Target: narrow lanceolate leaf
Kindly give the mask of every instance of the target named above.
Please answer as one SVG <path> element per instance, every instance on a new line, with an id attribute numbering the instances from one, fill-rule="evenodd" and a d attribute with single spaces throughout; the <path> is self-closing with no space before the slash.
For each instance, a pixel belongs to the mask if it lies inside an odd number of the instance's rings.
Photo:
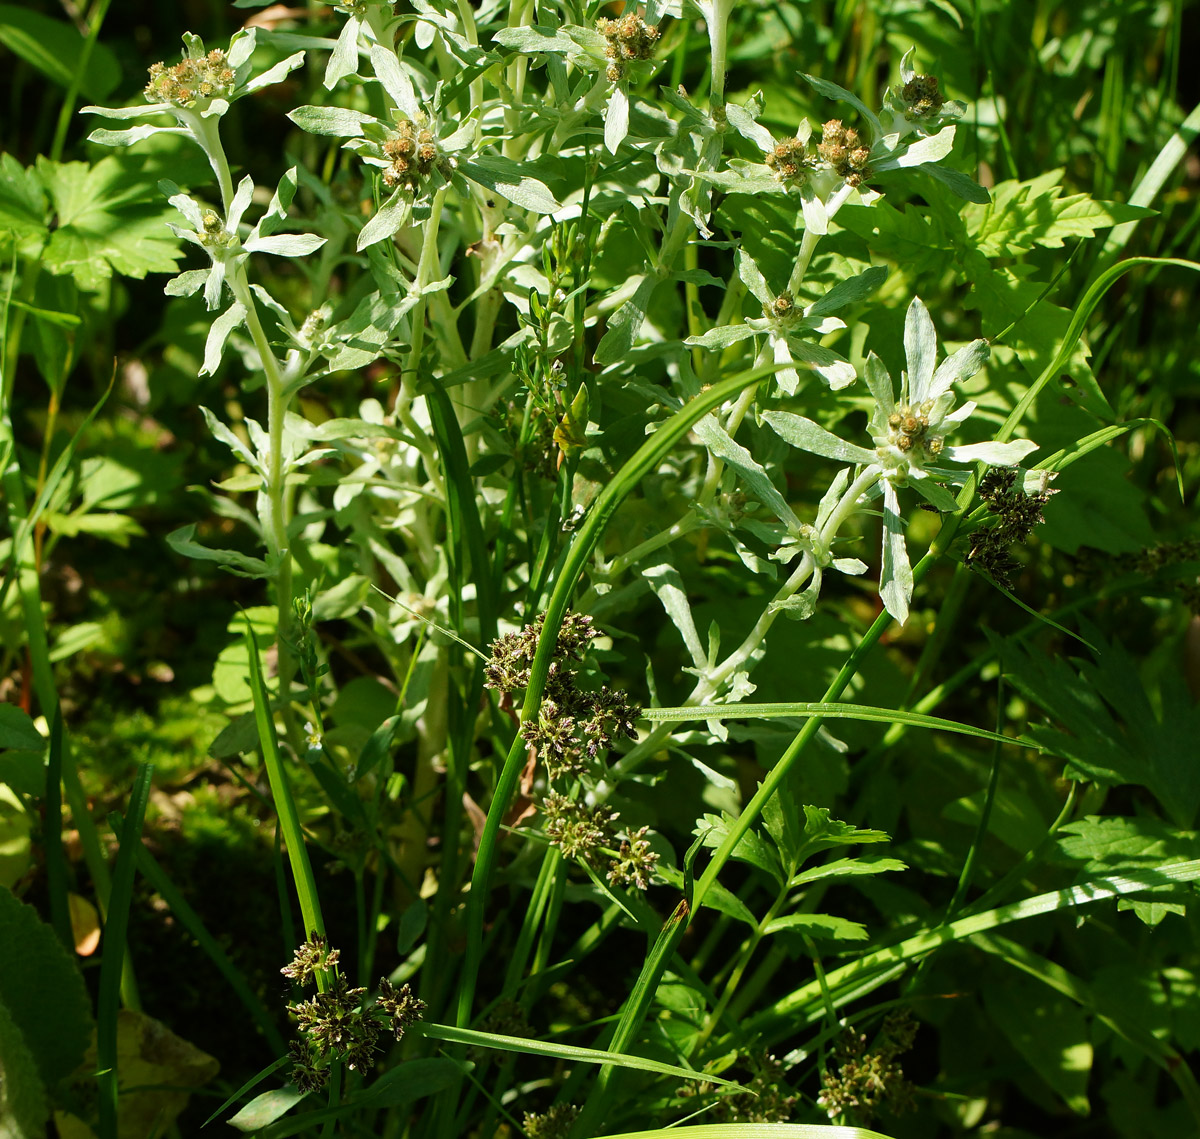
<path id="1" fill-rule="evenodd" d="M 372 44 L 370 51 L 371 62 L 377 77 L 400 112 L 409 120 L 416 120 L 420 113 L 419 102 L 411 79 L 398 60 L 394 52 L 385 48 L 379 44 Z"/>
<path id="2" fill-rule="evenodd" d="M 376 213 L 366 224 L 358 236 L 356 248 L 360 251 L 378 242 L 391 237 L 399 230 L 409 224 L 412 211 L 412 199 L 410 193 L 402 187 L 397 187 Z"/>
<path id="3" fill-rule="evenodd" d="M 307 106 L 297 107 L 286 116 L 302 129 L 309 133 L 335 137 L 354 137 L 362 135 L 364 124 L 378 122 L 373 116 L 347 108 Z"/>
<path id="4" fill-rule="evenodd" d="M 239 302 L 235 302 L 230 308 L 213 322 L 206 341 L 203 365 L 199 375 L 210 375 L 214 374 L 222 358 L 226 341 L 233 330 L 243 322 L 247 309 Z"/>
<path id="5" fill-rule="evenodd" d="M 841 702 L 778 702 L 643 708 L 641 718 L 651 722 L 679 722 L 738 719 L 803 718 L 814 717 L 856 720 L 897 724 L 947 731 L 1004 744 L 1011 744 L 1041 750 L 1043 745 L 1023 737 L 1009 737 L 964 723 L 904 710 Z"/>
<path id="6" fill-rule="evenodd" d="M 630 107 L 628 96 L 623 87 L 618 85 L 613 88 L 605 118 L 605 147 L 610 153 L 615 154 L 628 132 Z"/>
<path id="7" fill-rule="evenodd" d="M 906 548 L 904 533 L 904 522 L 900 516 L 898 496 L 890 482 L 884 480 L 882 484 L 885 507 L 883 516 L 884 528 L 880 597 L 888 613 L 901 625 L 906 621 L 913 589 L 913 575 Z"/>
<path id="8" fill-rule="evenodd" d="M 795 529 L 799 529 L 800 522 L 780 492 L 771 481 L 766 471 L 752 456 L 749 451 L 731 438 L 712 415 L 703 418 L 693 430 L 712 454 L 738 471 L 744 484 L 761 503 L 771 509 L 779 519 Z"/>
<path id="9" fill-rule="evenodd" d="M 325 238 L 310 234 L 282 234 L 272 236 L 249 239 L 243 247 L 247 252 L 261 252 L 273 254 L 278 256 L 297 257 L 311 254 L 325 244 Z"/>
<path id="10" fill-rule="evenodd" d="M 935 135 L 923 138 L 913 143 L 891 161 L 898 167 L 908 167 L 937 162 L 948 155 L 952 150 L 956 128 L 951 125 L 944 128 Z"/>
<path id="11" fill-rule="evenodd" d="M 848 443 L 807 418 L 792 413 L 777 411 L 763 412 L 763 418 L 781 438 L 796 447 L 824 457 L 859 464 L 868 464 L 874 462 L 875 454 L 867 449 Z"/>
<path id="12" fill-rule="evenodd" d="M 517 205 L 539 214 L 550 214 L 562 208 L 544 183 L 523 173 L 521 165 L 513 160 L 493 155 L 478 155 L 472 160 L 459 162 L 459 171 L 467 178 L 497 193 Z"/>
<path id="13" fill-rule="evenodd" d="M 479 1047 L 553 1058 L 566 1061 L 608 1065 L 698 1081 L 709 1082 L 735 1090 L 747 1090 L 735 1082 L 704 1072 L 679 1067 L 635 1055 L 572 1046 L 522 1037 L 514 1037 L 436 1024 L 421 1023 L 409 1030 L 430 1038 Z"/>

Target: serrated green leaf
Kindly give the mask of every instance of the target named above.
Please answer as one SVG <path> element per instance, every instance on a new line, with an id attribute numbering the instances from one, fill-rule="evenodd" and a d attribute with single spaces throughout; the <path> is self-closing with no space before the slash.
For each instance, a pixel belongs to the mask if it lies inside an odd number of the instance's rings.
<path id="1" fill-rule="evenodd" d="M 0 1001 L 0 1135 L 5 1139 L 44 1139 L 49 1112 L 44 1086 L 33 1057 L 20 1030 Z"/>
<path id="2" fill-rule="evenodd" d="M 21 903 L 7 887 L 0 886 L 0 945 L 4 945 L 4 965 L 0 972 L 0 1000 L 24 1039 L 43 1082 L 52 1088 L 72 1073 L 82 1061 L 91 1036 L 91 1002 L 81 976 L 70 955 L 49 925 L 41 921 L 33 907 Z"/>
<path id="3" fill-rule="evenodd" d="M 94 291 L 114 272 L 140 280 L 151 272 L 174 272 L 182 255 L 177 241 L 165 224 L 175 212 L 161 200 L 155 185 L 141 175 L 139 165 L 111 155 L 93 166 L 80 162 L 59 164 L 41 156 L 36 169 L 50 195 L 55 216 L 55 228 L 43 252 L 43 265 L 58 274 L 71 273 L 81 290 Z"/>
<path id="4" fill-rule="evenodd" d="M 1011 257 L 1025 253 L 1036 246 L 1060 248 L 1065 238 L 1091 238 L 1097 230 L 1144 217 L 1156 212 L 1145 208 L 1112 202 L 1097 201 L 1082 193 L 1063 197 L 1063 187 L 1059 184 L 1064 172 L 1059 168 L 1025 182 L 1007 181 L 993 187 L 991 203 L 984 205 L 969 205 L 962 210 L 961 216 L 980 253 L 986 257 Z"/>

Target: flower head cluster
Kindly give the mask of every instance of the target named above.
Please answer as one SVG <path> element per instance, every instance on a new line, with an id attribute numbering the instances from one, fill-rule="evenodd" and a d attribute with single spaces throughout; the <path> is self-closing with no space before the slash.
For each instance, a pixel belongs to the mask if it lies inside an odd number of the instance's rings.
<path id="1" fill-rule="evenodd" d="M 337 966 L 340 954 L 339 950 L 329 948 L 326 937 L 314 933 L 311 938 L 299 946 L 294 952 L 293 961 L 279 971 L 297 984 L 303 986 L 315 983 L 317 971 L 334 970 Z"/>
<path id="2" fill-rule="evenodd" d="M 714 1106 L 714 1117 L 724 1123 L 785 1123 L 792 1120 L 799 1098 L 784 1081 L 783 1065 L 774 1055 L 763 1053 L 739 1060 L 736 1068 L 749 1070 L 751 1077 L 738 1079 L 746 1091 L 721 1095 Z M 708 1096 L 717 1090 L 714 1084 L 704 1082 L 682 1086 L 678 1093 L 683 1099 L 699 1095 Z"/>
<path id="3" fill-rule="evenodd" d="M 574 1122 L 581 1111 L 577 1106 L 567 1104 L 559 1104 L 551 1107 L 547 1112 L 538 1114 L 526 1112 L 522 1127 L 528 1139 L 566 1139 Z"/>
<path id="4" fill-rule="evenodd" d="M 288 1006 L 297 1018 L 301 1038 L 290 1045 L 293 1080 L 300 1089 L 306 1091 L 318 1089 L 327 1081 L 330 1061 L 340 1058 L 352 1070 L 365 1071 L 373 1066 L 381 1034 L 388 1026 L 398 1042 L 407 1028 L 420 1019 L 426 1004 L 413 995 L 408 984 L 396 989 L 386 978 L 380 980 L 380 998 L 374 1005 L 364 1006 L 365 987 L 350 987 L 343 974 L 335 974 L 325 991 L 316 993 L 311 999 Z M 293 962 L 280 971 L 303 985 L 316 982 L 318 970 L 335 969 L 339 955 L 337 949 L 329 949 L 325 938 L 315 935 L 295 951 Z"/>
<path id="5" fill-rule="evenodd" d="M 1003 587 L 1011 589 L 1013 572 L 1018 568 L 1018 562 L 1011 556 L 1010 548 L 1025 541 L 1034 527 L 1045 521 L 1041 510 L 1055 492 L 1048 487 L 1053 475 L 1045 471 L 1028 471 L 1020 480 L 1015 468 L 990 469 L 980 483 L 980 494 L 994 518 L 993 522 L 980 528 L 971 535 L 971 546 L 964 560 L 969 568 L 986 574 Z"/>
<path id="6" fill-rule="evenodd" d="M 639 15 L 629 13 L 617 19 L 601 17 L 596 23 L 596 29 L 605 39 L 604 56 L 608 61 L 606 76 L 613 83 L 620 82 L 625 76 L 627 62 L 651 60 L 660 34 L 657 26 L 647 24 Z"/>
<path id="7" fill-rule="evenodd" d="M 911 63 L 915 51 L 910 48 L 901 61 L 901 83 L 889 89 L 884 98 L 885 115 L 890 116 L 890 130 L 901 136 L 912 133 L 924 136 L 935 134 L 944 126 L 960 118 L 967 108 L 964 103 L 947 99 L 941 91 L 937 78 L 931 75 L 917 73 Z"/>
<path id="8" fill-rule="evenodd" d="M 588 644 L 598 634 L 587 615 L 568 614 L 560 628 L 539 711 L 522 725 L 522 735 L 538 753 L 551 779 L 567 774 L 577 774 L 622 737 L 636 738 L 635 722 L 641 710 L 622 693 L 604 686 L 593 692 L 580 689 L 575 664 L 581 660 Z M 491 657 L 485 668 L 485 685 L 507 692 L 527 687 L 544 620 L 541 616 L 521 631 L 504 635 L 493 644 Z"/>
<path id="9" fill-rule="evenodd" d="M 81 111 L 116 119 L 136 119 L 163 112 L 171 114 L 179 125 L 171 127 L 144 124 L 125 131 L 96 130 L 89 140 L 106 145 L 126 145 L 160 132 L 191 134 L 208 154 L 211 142 L 202 125 L 203 120 L 223 115 L 232 103 L 268 85 L 276 83 L 304 62 L 304 51 L 298 52 L 257 76 L 252 76 L 252 58 L 256 44 L 256 28 L 241 29 L 231 38 L 228 49 L 207 50 L 201 38 L 191 33 L 183 34 L 184 56 L 179 63 L 169 67 L 161 61 L 151 66 L 144 94 L 149 103 L 141 106 L 114 108 L 87 106 Z"/>
<path id="10" fill-rule="evenodd" d="M 542 801 L 540 810 L 544 817 L 544 831 L 551 844 L 558 847 L 566 858 L 593 862 L 600 848 L 613 842 L 612 824 L 620 815 L 603 807 L 591 809 L 582 803 L 552 790 Z"/>
<path id="11" fill-rule="evenodd" d="M 875 1048 L 867 1049 L 867 1037 L 846 1026 L 832 1050 L 834 1062 L 824 1073 L 822 1090 L 816 1101 L 832 1119 L 848 1114 L 859 1125 L 869 1124 L 880 1106 L 886 1105 L 891 1111 L 898 1113 L 910 1107 L 913 1091 L 912 1085 L 906 1080 L 898 1057 L 910 1048 L 916 1032 L 916 1025 L 908 1013 L 898 1013 L 887 1017 Z"/>
<path id="12" fill-rule="evenodd" d="M 441 151 L 434 134 L 424 125 L 423 119 L 416 121 L 404 120 L 399 123 L 397 131 L 384 142 L 382 148 L 383 155 L 392 162 L 384 171 L 381 178 L 389 190 L 402 184 L 415 193 L 430 176 L 441 156 Z"/>
<path id="13" fill-rule="evenodd" d="M 845 127 L 840 119 L 831 119 L 822 126 L 822 140 L 817 149 L 820 156 L 847 185 L 857 187 L 871 174 L 868 165 L 870 150 L 863 142 L 855 129 Z"/>
<path id="14" fill-rule="evenodd" d="M 622 841 L 616 859 L 611 860 L 607 878 L 613 885 L 629 887 L 634 886 L 640 890 L 646 890 L 649 886 L 659 855 L 651 849 L 649 841 L 645 838 L 648 828 L 643 826 L 636 831 L 628 832 Z"/>
<path id="15" fill-rule="evenodd" d="M 764 161 L 776 180 L 788 187 L 798 187 L 806 183 L 811 172 L 816 169 L 819 159 L 810 148 L 811 126 L 805 119 L 796 136 L 776 141 L 767 152 Z"/>
<path id="16" fill-rule="evenodd" d="M 1001 466 L 1016 465 L 1037 447 L 1029 440 L 987 442 L 960 446 L 946 444 L 946 437 L 968 419 L 977 406 L 969 400 L 958 407 L 954 384 L 975 374 L 989 357 L 987 341 L 975 340 L 938 364 L 936 330 L 922 302 L 914 297 L 906 316 L 904 340 L 908 369 L 902 373 L 898 397 L 893 381 L 881 361 L 873 353 L 867 358 L 866 379 L 875 402 L 869 422 L 873 451 L 846 441 L 804 417 L 781 411 L 766 411 L 762 417 L 785 441 L 813 453 L 858 465 L 855 483 L 845 491 L 850 500 L 832 506 L 822 534 L 826 548 L 847 512 L 855 508 L 859 496 L 876 487 L 883 498 L 884 529 L 880 594 L 887 611 L 901 623 L 906 620 L 913 584 L 897 490 L 910 484 L 938 511 L 956 511 L 956 499 L 944 485 L 961 483 L 962 474 L 934 464 L 945 462 L 968 464 L 980 461 Z"/>
<path id="17" fill-rule="evenodd" d="M 229 98 L 235 89 L 235 74 L 229 64 L 226 52 L 220 49 L 214 49 L 196 58 L 185 56 L 181 62 L 169 68 L 161 61 L 149 68 L 149 81 L 144 90 L 145 98 L 152 103 L 170 103 L 176 106 L 192 108 L 205 106 L 213 98 Z"/>

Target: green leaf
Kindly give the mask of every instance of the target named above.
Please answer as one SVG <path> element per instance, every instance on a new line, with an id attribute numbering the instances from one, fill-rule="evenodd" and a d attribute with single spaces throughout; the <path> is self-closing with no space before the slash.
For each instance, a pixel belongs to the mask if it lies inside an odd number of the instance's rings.
<path id="1" fill-rule="evenodd" d="M 156 185 L 142 175 L 139 161 L 116 155 L 104 158 L 94 166 L 79 162 L 59 164 L 40 156 L 36 169 L 51 197 L 55 218 L 55 227 L 43 253 L 43 264 L 56 274 L 71 273 L 81 290 L 96 291 L 114 272 L 140 280 L 151 272 L 175 272 L 181 255 L 178 241 L 167 228 L 166 221 L 174 215 L 174 210 L 161 201 Z"/>
<path id="2" fill-rule="evenodd" d="M 550 214 L 562 208 L 544 183 L 526 173 L 526 166 L 511 159 L 493 155 L 478 155 L 470 161 L 461 160 L 457 168 L 467 178 L 497 193 L 515 204 L 538 214 Z"/>
<path id="3" fill-rule="evenodd" d="M 794 876 L 788 884 L 793 888 L 820 880 L 864 876 L 893 871 L 902 871 L 908 868 L 906 863 L 893 858 L 879 857 L 873 858 L 868 856 L 860 858 L 848 858 L 838 859 L 805 870 Z"/>
<path id="4" fill-rule="evenodd" d="M 193 540 L 197 524 L 190 524 L 179 528 L 167 535 L 166 541 L 176 552 L 186 557 L 215 562 L 238 576 L 257 577 L 270 576 L 267 564 L 261 559 L 250 557 L 234 551 L 214 549 L 201 545 Z"/>
<path id="5" fill-rule="evenodd" d="M 1075 1114 L 1086 1115 L 1089 1109 L 1087 1086 L 1093 1058 L 1088 1019 L 1075 1003 L 1057 994 L 1048 995 L 1044 987 L 1022 979 L 1005 977 L 1002 984 L 984 988 L 984 1002 L 990 1021 L 1000 1029 L 1038 1077 L 1045 1081 Z"/>
<path id="6" fill-rule="evenodd" d="M 38 731 L 29 715 L 15 705 L 3 702 L 0 706 L 0 747 L 33 751 L 41 751 L 46 747 L 46 741 Z"/>
<path id="7" fill-rule="evenodd" d="M 0 4 L 0 43 L 64 89 L 70 88 L 79 72 L 86 40 L 74 26 L 65 20 L 56 20 L 23 6 Z M 121 68 L 113 52 L 105 44 L 93 43 L 88 63 L 78 81 L 78 89 L 90 99 L 102 100 L 115 89 L 121 78 Z"/>
<path id="8" fill-rule="evenodd" d="M 263 1093 L 253 1099 L 225 1122 L 242 1132 L 256 1131 L 270 1124 L 290 1110 L 308 1095 L 291 1084 Z"/>
<path id="9" fill-rule="evenodd" d="M 764 931 L 766 935 L 787 932 L 802 934 L 817 940 L 852 941 L 868 940 L 868 931 L 862 924 L 832 915 L 816 914 L 793 914 L 777 918 L 770 922 Z"/>
<path id="10" fill-rule="evenodd" d="M 10 230 L 20 237 L 44 235 L 48 232 L 46 215 L 47 201 L 41 180 L 34 168 L 25 168 L 9 153 L 0 154 L 0 230 Z"/>
<path id="11" fill-rule="evenodd" d="M 778 854 L 756 831 L 749 830 L 742 837 L 732 852 L 731 857 L 759 868 L 781 884 L 785 881 Z M 718 816 L 707 812 L 698 823 L 696 833 L 702 837 L 703 845 L 710 849 L 718 849 L 730 833 L 730 826 L 734 819 L 727 811 Z"/>
<path id="12" fill-rule="evenodd" d="M 1060 248 L 1065 238 L 1091 238 L 1097 230 L 1148 216 L 1156 212 L 1142 207 L 1093 200 L 1086 193 L 1062 197 L 1063 188 L 1059 183 L 1065 171 L 1057 168 L 1026 182 L 1010 181 L 1000 183 L 992 190 L 992 201 L 986 205 L 969 205 L 962 210 L 961 216 L 980 253 L 988 258 L 1017 256 L 1037 246 Z"/>
<path id="13" fill-rule="evenodd" d="M 43 1083 L 51 1088 L 70 1075 L 82 1062 L 92 1034 L 91 1001 L 81 976 L 72 959 L 49 925 L 41 921 L 33 907 L 21 903 L 7 887 L 0 886 L 0 945 L 4 945 L 4 965 L 0 972 L 0 1001 L 28 1047 Z"/>
<path id="14" fill-rule="evenodd" d="M 1060 656 L 1033 655 L 1007 642 L 1000 651 L 1011 680 L 1025 698 L 1046 712 L 1052 723 L 1031 728 L 1030 736 L 1067 760 L 1067 777 L 1110 785 L 1133 784 L 1149 788 L 1178 827 L 1192 827 L 1200 807 L 1200 766 L 1196 763 L 1195 742 L 1200 736 L 1200 710 L 1178 674 L 1165 674 L 1156 700 L 1152 698 L 1143 685 L 1137 664 L 1117 641 L 1108 643 L 1087 624 L 1081 631 L 1100 650 L 1097 662 L 1070 661 Z"/>
<path id="15" fill-rule="evenodd" d="M 0 1134 L 6 1139 L 44 1139 L 49 1112 L 43 1081 L 33 1057 L 20 1031 L 2 1002 L 0 1002 Z"/>

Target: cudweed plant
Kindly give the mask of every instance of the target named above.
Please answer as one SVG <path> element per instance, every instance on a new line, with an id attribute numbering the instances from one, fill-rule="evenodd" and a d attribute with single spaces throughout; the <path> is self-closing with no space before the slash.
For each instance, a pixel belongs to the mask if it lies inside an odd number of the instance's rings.
<path id="1" fill-rule="evenodd" d="M 732 1120 L 858 1122 L 908 1092 L 897 1058 L 913 1041 L 894 1019 L 875 1048 L 844 1011 L 941 943 L 976 932 L 955 908 L 924 923 L 888 960 L 850 952 L 866 926 L 822 907 L 829 886 L 905 869 L 901 860 L 846 853 L 889 837 L 798 799 L 799 759 L 822 745 L 845 752 L 821 717 L 855 714 L 838 702 L 876 644 L 940 601 L 918 592 L 933 566 L 960 562 L 1008 589 L 1067 454 L 1033 469 L 1025 412 L 1075 347 L 1065 333 L 1028 380 L 994 319 L 964 312 L 943 278 L 986 284 L 1013 228 L 1032 244 L 1059 245 L 1057 182 L 992 196 L 963 172 L 956 137 L 966 109 L 907 53 L 875 103 L 812 73 L 797 77 L 807 113 L 793 129 L 758 91 L 727 91 L 732 2 L 703 0 L 693 9 L 655 2 L 619 10 L 527 2 L 412 6 L 357 0 L 326 6 L 332 35 L 293 55 L 295 32 L 244 29 L 216 49 L 187 34 L 182 61 L 155 64 L 139 103 L 83 110 L 134 125 L 92 132 L 93 143 L 127 148 L 164 133 L 197 145 L 212 169 L 212 185 L 159 184 L 196 263 L 166 284 L 169 297 L 201 296 L 210 321 L 200 372 L 240 382 L 245 417 L 203 416 L 240 468 L 221 512 L 243 522 L 261 548 L 255 556 L 199 542 L 194 524 L 169 536 L 176 551 L 262 582 L 274 606 L 271 685 L 227 711 L 257 725 L 281 816 L 297 817 L 288 779 L 325 803 L 317 841 L 353 846 L 360 921 L 357 975 L 370 975 L 382 930 L 399 921 L 402 962 L 370 1004 L 328 949 L 299 821 L 287 839 L 308 938 L 285 974 L 319 991 L 291 1008 L 303 1036 L 292 1051 L 297 1088 L 329 1097 L 325 1116 L 387 1113 L 381 1134 L 488 1135 L 519 1125 L 530 1136 L 582 1136 L 665 1125 L 700 1107 Z M 600 985 L 592 1050 L 540 1041 L 496 1030 L 496 1008 L 535 1020 L 560 976 L 581 968 L 618 928 L 649 934 L 650 948 Z M 848 595 L 871 610 L 852 650 L 805 704 L 750 705 L 784 617 L 818 627 L 823 612 L 846 622 Z M 312 71 L 310 102 L 290 110 L 296 160 L 272 188 L 231 170 L 222 132 L 241 99 Z M 395 712 L 340 733 L 339 673 L 320 630 L 342 621 L 385 680 Z M 802 725 L 747 791 L 699 757 L 731 766 L 731 718 Z M 673 763 L 711 778 L 716 810 L 692 812 L 696 844 L 678 852 L 652 806 Z M 935 273 L 898 257 L 899 205 L 918 196 L 961 245 Z M 701 635 L 693 571 L 706 557 L 734 567 L 727 606 Z M 325 416 L 305 393 L 335 392 L 363 374 L 374 384 L 349 416 Z M 1073 235 L 1138 218 L 1140 210 L 1089 202 Z M 691 93 L 662 74 L 704 44 L 708 56 Z M 602 910 L 565 942 L 564 907 L 584 897 Z M 660 605 L 673 641 L 651 647 L 645 596 Z M 749 1056 L 765 1056 L 748 1087 L 722 1077 Z M 625 1072 L 649 1041 L 672 1063 Z M 503 912 L 501 886 L 530 890 L 523 912 Z M 476 1067 L 466 1047 L 495 1049 L 499 1063 Z M 1052 219 L 1035 226 L 1024 206 L 1032 194 Z M 402 1059 L 433 1063 L 409 1086 Z M 1095 410 L 1094 381 L 1070 393 Z M 690 927 L 704 944 L 680 950 Z"/>

